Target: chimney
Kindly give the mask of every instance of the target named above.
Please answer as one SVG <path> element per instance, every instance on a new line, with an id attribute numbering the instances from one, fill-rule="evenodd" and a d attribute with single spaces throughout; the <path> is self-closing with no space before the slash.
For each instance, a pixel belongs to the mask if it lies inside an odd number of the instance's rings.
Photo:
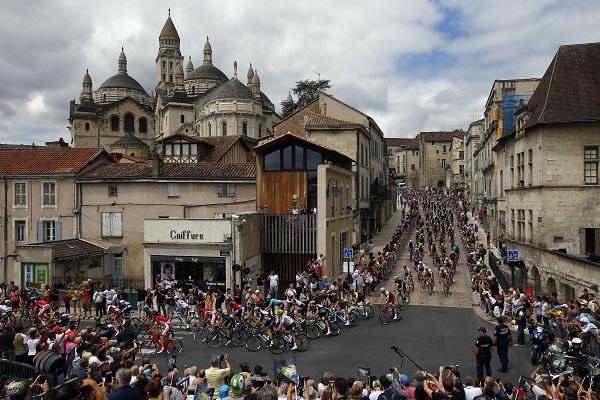
<path id="1" fill-rule="evenodd" d="M 151 154 L 152 172 L 152 176 L 154 177 L 158 177 L 160 173 L 160 165 L 161 161 L 158 153 L 156 144 L 154 144 L 151 148 L 150 150 Z"/>

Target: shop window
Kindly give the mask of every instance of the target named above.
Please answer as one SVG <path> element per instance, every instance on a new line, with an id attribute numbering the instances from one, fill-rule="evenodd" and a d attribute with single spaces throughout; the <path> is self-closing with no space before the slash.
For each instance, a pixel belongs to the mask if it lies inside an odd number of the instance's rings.
<path id="1" fill-rule="evenodd" d="M 117 197 L 118 195 L 118 187 L 115 185 L 109 185 L 108 190 L 108 196 L 111 197 Z"/>
<path id="2" fill-rule="evenodd" d="M 104 212 L 101 214 L 102 226 L 102 237 L 122 237 L 122 212 Z"/>
<path id="3" fill-rule="evenodd" d="M 168 183 L 168 197 L 179 197 L 180 195 L 180 184 L 178 183 Z"/>
<path id="4" fill-rule="evenodd" d="M 217 193 L 219 197 L 231 197 L 235 196 L 235 184 L 218 184 L 217 187 Z"/>
<path id="5" fill-rule="evenodd" d="M 14 184 L 14 206 L 18 206 L 22 207 L 27 205 L 27 184 L 24 182 L 19 182 Z"/>

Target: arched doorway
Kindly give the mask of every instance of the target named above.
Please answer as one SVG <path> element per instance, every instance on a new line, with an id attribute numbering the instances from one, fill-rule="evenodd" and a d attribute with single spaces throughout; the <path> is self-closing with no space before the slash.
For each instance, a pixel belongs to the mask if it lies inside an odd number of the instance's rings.
<path id="1" fill-rule="evenodd" d="M 532 266 L 529 270 L 528 276 L 533 288 L 536 296 L 540 296 L 541 294 L 541 276 L 539 270 L 537 266 Z"/>
<path id="2" fill-rule="evenodd" d="M 554 278 L 548 278 L 546 286 L 547 288 L 547 292 L 550 294 L 557 293 L 556 282 Z"/>
<path id="3" fill-rule="evenodd" d="M 440 188 L 444 187 L 445 186 L 443 180 L 442 182 L 441 180 L 437 182 L 437 187 Z"/>

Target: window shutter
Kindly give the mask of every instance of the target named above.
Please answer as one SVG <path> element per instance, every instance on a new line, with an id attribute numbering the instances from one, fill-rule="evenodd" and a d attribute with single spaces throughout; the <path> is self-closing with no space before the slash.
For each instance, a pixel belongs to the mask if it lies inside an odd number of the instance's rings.
<path id="1" fill-rule="evenodd" d="M 111 218 L 110 213 L 102 213 L 101 216 L 102 232 L 101 232 L 103 237 L 109 237 L 111 232 Z"/>
<path id="2" fill-rule="evenodd" d="M 114 254 L 110 253 L 105 253 L 103 259 L 103 266 L 105 279 L 110 276 L 112 275 L 113 266 L 114 260 Z"/>
<path id="3" fill-rule="evenodd" d="M 42 220 L 38 220 L 37 223 L 37 242 L 40 243 L 44 242 L 44 224 Z"/>
<path id="4" fill-rule="evenodd" d="M 225 185 L 223 184 L 218 184 L 217 187 L 217 192 L 218 196 L 222 197 L 225 196 Z"/>
<path id="5" fill-rule="evenodd" d="M 230 196 L 235 196 L 236 192 L 235 191 L 235 184 L 227 184 L 227 195 Z"/>
<path id="6" fill-rule="evenodd" d="M 122 235 L 122 213 L 111 213 L 111 236 L 114 237 L 121 237 Z"/>
<path id="7" fill-rule="evenodd" d="M 61 221 L 55 221 L 55 240 L 61 240 L 62 238 L 62 225 Z"/>

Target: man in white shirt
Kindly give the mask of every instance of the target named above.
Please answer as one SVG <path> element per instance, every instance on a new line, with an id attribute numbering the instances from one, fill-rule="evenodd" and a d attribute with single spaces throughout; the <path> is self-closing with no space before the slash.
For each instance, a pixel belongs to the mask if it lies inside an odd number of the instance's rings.
<path id="1" fill-rule="evenodd" d="M 481 388 L 475 386 L 475 379 L 469 376 L 465 378 L 465 385 L 464 389 L 465 393 L 465 400 L 472 400 L 476 397 L 484 394 Z"/>
<path id="2" fill-rule="evenodd" d="M 278 289 L 279 278 L 273 269 L 268 277 L 270 289 L 272 293 L 273 296 L 276 296 Z"/>

